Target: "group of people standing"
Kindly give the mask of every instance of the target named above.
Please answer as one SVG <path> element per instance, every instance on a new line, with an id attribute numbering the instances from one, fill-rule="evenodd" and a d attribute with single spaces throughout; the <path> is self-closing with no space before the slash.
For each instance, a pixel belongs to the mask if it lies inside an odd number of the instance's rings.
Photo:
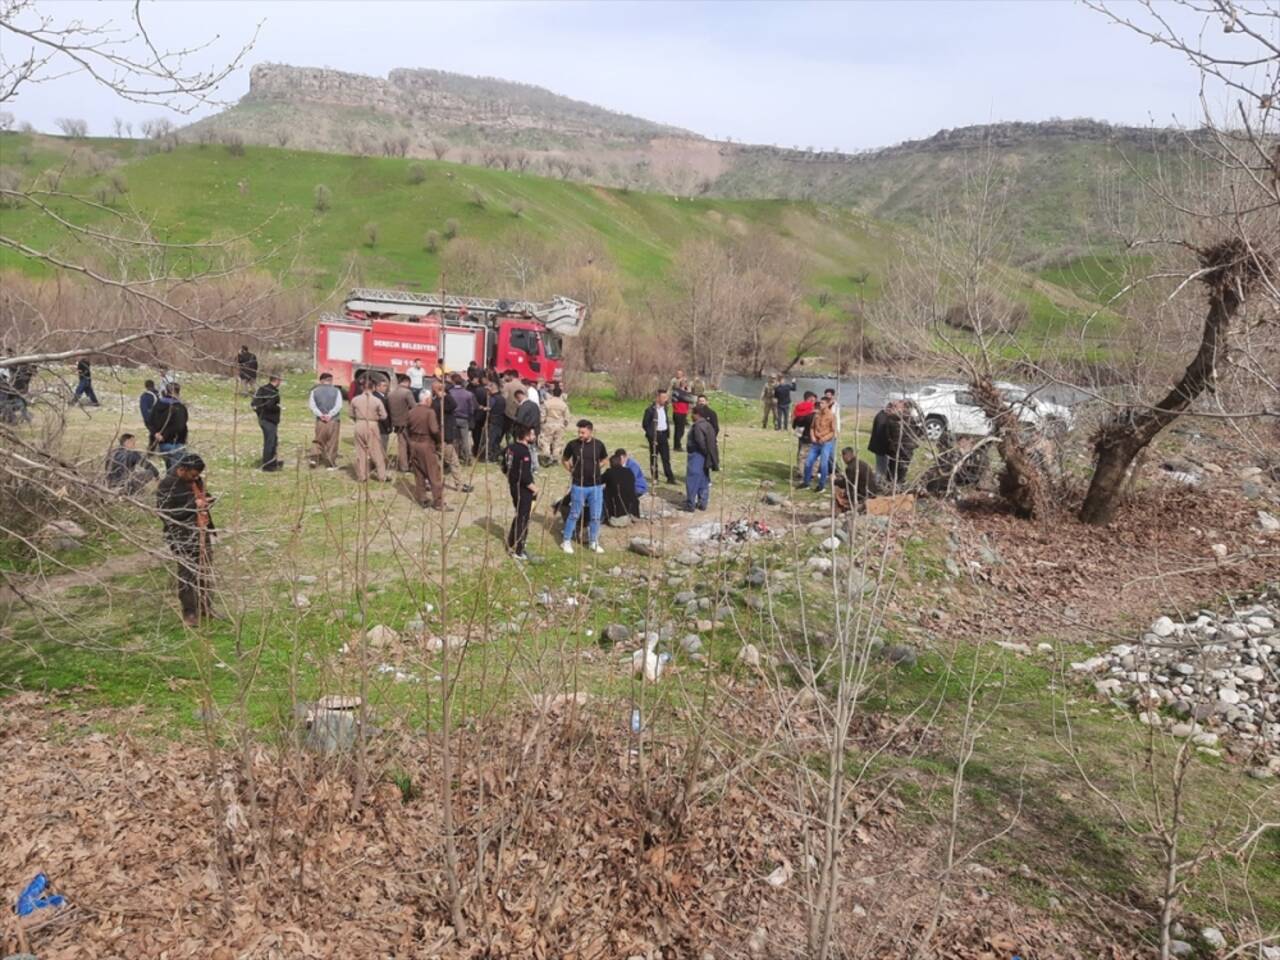
<path id="1" fill-rule="evenodd" d="M 645 409 L 641 423 L 649 449 L 650 471 L 656 483 L 660 464 L 665 482 L 672 485 L 677 482 L 671 467 L 672 438 L 675 450 L 686 452 L 685 501 L 681 509 L 687 512 L 708 509 L 711 484 L 711 473 L 719 470 L 719 420 L 714 410 L 708 404 L 705 392 L 692 392 L 682 370 L 678 371 L 670 386 L 656 390 L 654 401 Z M 692 423 L 685 437 L 685 428 L 690 419 Z"/>
<path id="2" fill-rule="evenodd" d="M 499 461 L 506 444 L 524 443 L 529 448 L 532 464 L 549 463 L 569 425 L 570 413 L 564 390 L 558 383 L 532 382 L 509 370 L 502 374 L 473 365 L 465 373 L 447 373 L 440 369 L 429 375 L 416 359 L 392 379 L 378 371 L 358 375 L 347 392 L 335 384 L 332 374 L 322 372 L 307 401 L 315 422 L 309 465 L 337 469 L 343 409 L 354 423 L 355 479 L 365 483 L 373 474 L 380 481 L 390 481 L 389 463 L 402 472 L 414 473 L 416 499 L 421 505 L 443 511 L 445 487 L 469 493 L 471 487 L 462 481 L 462 467 L 476 461 Z M 274 425 L 263 424 L 264 442 L 263 469 L 275 461 Z M 253 403 L 275 413 L 278 425 L 278 394 L 263 397 L 260 387 Z M 389 460 L 391 438 L 396 440 L 394 460 Z"/>

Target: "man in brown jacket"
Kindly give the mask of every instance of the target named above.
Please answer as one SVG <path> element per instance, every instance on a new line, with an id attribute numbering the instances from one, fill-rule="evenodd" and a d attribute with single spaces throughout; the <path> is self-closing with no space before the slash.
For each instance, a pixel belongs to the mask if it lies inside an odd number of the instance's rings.
<path id="1" fill-rule="evenodd" d="M 392 428 L 396 441 L 397 469 L 401 472 L 408 472 L 410 468 L 408 439 L 406 430 L 409 415 L 416 403 L 408 375 L 398 374 L 396 378 L 396 386 L 391 389 L 387 399 Z"/>
<path id="2" fill-rule="evenodd" d="M 369 460 L 372 458 L 379 482 L 385 482 L 388 478 L 385 459 L 380 439 L 379 422 L 387 418 L 387 411 L 379 397 L 373 392 L 366 390 L 354 398 L 350 404 L 352 417 L 355 422 L 355 475 L 358 482 L 366 482 L 369 476 Z"/>
<path id="3" fill-rule="evenodd" d="M 824 397 L 818 403 L 810 428 L 812 443 L 805 461 L 802 484 L 807 487 L 811 480 L 814 462 L 819 460 L 820 468 L 818 486 L 814 489 L 820 493 L 824 491 L 833 467 L 835 442 L 837 433 L 835 416 L 830 398 Z"/>
<path id="4" fill-rule="evenodd" d="M 443 436 L 440 420 L 431 403 L 431 394 L 424 391 L 419 402 L 408 415 L 406 427 L 410 457 L 410 465 L 415 478 L 415 498 L 419 505 L 442 511 L 447 509 L 444 504 L 444 483 L 440 452 Z M 432 497 L 430 504 L 426 503 L 426 488 L 429 484 Z"/>

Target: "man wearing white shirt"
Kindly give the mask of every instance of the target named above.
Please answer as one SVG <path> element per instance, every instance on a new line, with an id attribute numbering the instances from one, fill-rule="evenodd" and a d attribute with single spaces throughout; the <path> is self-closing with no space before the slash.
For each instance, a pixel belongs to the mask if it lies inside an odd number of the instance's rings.
<path id="1" fill-rule="evenodd" d="M 824 396 L 829 402 L 831 411 L 834 412 L 837 435 L 841 430 L 841 416 L 835 388 L 828 388 L 824 390 Z"/>
<path id="2" fill-rule="evenodd" d="M 670 421 L 667 390 L 661 389 L 656 392 L 655 401 L 645 410 L 642 420 L 642 427 L 649 445 L 651 471 L 651 475 L 657 478 L 657 464 L 660 457 L 666 482 L 673 484 L 676 482 L 670 466 L 669 430 Z"/>
<path id="3" fill-rule="evenodd" d="M 314 468 L 321 460 L 329 470 L 336 470 L 340 436 L 340 416 L 343 404 L 342 392 L 333 384 L 333 374 L 326 372 L 320 375 L 319 381 L 309 394 L 308 405 L 315 418 L 315 429 L 309 464 Z"/>
<path id="4" fill-rule="evenodd" d="M 405 372 L 409 378 L 409 385 L 414 394 L 415 400 L 419 399 L 422 390 L 425 377 L 425 371 L 416 357 L 412 362 Z"/>
<path id="5" fill-rule="evenodd" d="M 534 386 L 533 381 L 528 381 L 525 386 L 526 400 L 530 400 L 541 406 L 542 402 L 540 391 Z"/>

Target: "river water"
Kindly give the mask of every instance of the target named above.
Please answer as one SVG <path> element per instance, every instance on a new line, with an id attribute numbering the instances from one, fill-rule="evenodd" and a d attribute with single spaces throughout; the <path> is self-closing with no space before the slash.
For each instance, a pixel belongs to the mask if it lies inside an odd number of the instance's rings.
<path id="1" fill-rule="evenodd" d="M 889 395 L 915 391 L 929 384 L 943 382 L 942 380 L 897 377 L 886 375 L 864 375 L 860 379 L 838 380 L 831 378 L 796 378 L 797 390 L 793 397 L 793 403 L 798 402 L 805 391 L 811 391 L 820 396 L 826 388 L 837 387 L 839 401 L 842 407 L 860 407 L 874 410 L 883 407 Z M 721 388 L 729 394 L 751 400 L 760 400 L 764 379 L 727 374 L 721 381 Z M 1087 398 L 1085 394 L 1066 386 L 1049 385 L 1035 391 L 1037 396 L 1052 402 L 1073 405 Z"/>

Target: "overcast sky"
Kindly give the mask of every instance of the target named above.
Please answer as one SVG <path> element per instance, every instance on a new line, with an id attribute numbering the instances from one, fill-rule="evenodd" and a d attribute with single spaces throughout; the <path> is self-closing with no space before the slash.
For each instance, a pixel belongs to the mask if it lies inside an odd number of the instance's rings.
<path id="1" fill-rule="evenodd" d="M 1197 121 L 1196 78 L 1175 54 L 1145 43 L 1080 4 L 1050 0 L 1016 2 L 710 3 L 616 2 L 514 3 L 316 2 L 167 1 L 144 4 L 144 20 L 157 46 L 175 48 L 217 37 L 205 59 L 228 58 L 262 26 L 246 64 L 267 61 L 334 68 L 383 76 L 393 67 L 430 67 L 534 83 L 569 96 L 711 136 L 752 142 L 848 149 L 882 146 L 967 124 L 1083 116 L 1138 125 Z M 81 74 L 27 87 L 4 107 L 40 129 L 52 131 L 58 116 L 84 117 L 93 133 L 108 134 L 114 115 L 138 122 L 161 111 L 118 100 Z M 128 26 L 131 3 L 44 0 L 40 7 L 47 15 Z M 235 101 L 248 89 L 248 65 L 221 87 L 221 99 Z M 24 55 L 23 43 L 0 34 L 7 62 Z"/>

